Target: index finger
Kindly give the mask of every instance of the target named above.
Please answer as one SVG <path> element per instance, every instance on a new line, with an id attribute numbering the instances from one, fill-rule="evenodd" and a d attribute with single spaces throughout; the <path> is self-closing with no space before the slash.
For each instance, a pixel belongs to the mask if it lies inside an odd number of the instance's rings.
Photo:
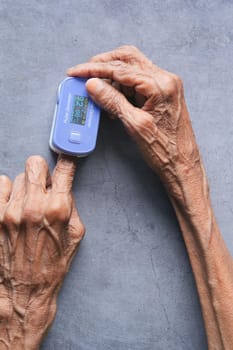
<path id="1" fill-rule="evenodd" d="M 64 155 L 63 154 L 58 157 L 58 160 L 55 168 L 52 175 L 52 191 L 63 193 L 67 193 L 71 191 L 74 177 L 77 164 L 77 157 L 70 156 Z"/>
<path id="2" fill-rule="evenodd" d="M 113 80 L 118 83 L 125 86 L 134 88 L 137 92 L 143 95 L 148 98 L 155 93 L 158 89 L 158 87 L 155 83 L 154 75 L 150 71 L 130 66 L 123 62 L 119 61 L 113 61 L 107 63 L 91 62 L 80 64 L 68 70 L 67 73 L 70 76 L 75 76 L 87 78 L 96 77 L 104 79 L 109 79 Z"/>

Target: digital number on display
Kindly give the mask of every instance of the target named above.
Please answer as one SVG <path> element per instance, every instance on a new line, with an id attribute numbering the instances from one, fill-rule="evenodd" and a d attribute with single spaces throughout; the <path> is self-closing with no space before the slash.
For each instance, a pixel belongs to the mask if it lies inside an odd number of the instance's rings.
<path id="1" fill-rule="evenodd" d="M 81 96 L 75 95 L 74 98 L 73 111 L 71 119 L 71 123 L 79 124 L 80 125 L 85 125 L 87 112 L 88 106 L 88 97 Z"/>

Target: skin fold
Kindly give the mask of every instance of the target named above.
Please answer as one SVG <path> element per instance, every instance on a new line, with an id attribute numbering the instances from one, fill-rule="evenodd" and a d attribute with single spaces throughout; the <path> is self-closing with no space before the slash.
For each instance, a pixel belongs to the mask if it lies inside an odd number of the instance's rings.
<path id="1" fill-rule="evenodd" d="M 136 142 L 145 160 L 163 182 L 178 219 L 191 263 L 201 304 L 208 342 L 209 350 L 233 350 L 233 260 L 226 247 L 216 222 L 210 200 L 208 183 L 185 103 L 182 81 L 179 77 L 156 66 L 136 48 L 131 46 L 123 46 L 113 51 L 97 55 L 87 62 L 69 69 L 67 75 L 90 78 L 85 85 L 92 99 L 111 115 L 121 120 L 129 134 Z M 38 349 L 40 343 L 55 316 L 57 294 L 78 245 L 84 234 L 84 227 L 78 215 L 71 192 L 72 182 L 75 170 L 74 159 L 62 156 L 50 178 L 46 162 L 40 156 L 33 156 L 27 160 L 24 173 L 19 175 L 13 183 L 5 176 L 0 177 L 0 316 L 0 350 L 17 349 Z"/>

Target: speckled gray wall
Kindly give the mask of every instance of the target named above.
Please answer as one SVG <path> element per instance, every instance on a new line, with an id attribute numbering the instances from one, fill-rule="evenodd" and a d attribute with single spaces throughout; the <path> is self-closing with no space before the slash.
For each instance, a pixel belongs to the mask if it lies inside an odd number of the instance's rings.
<path id="1" fill-rule="evenodd" d="M 211 187 L 212 200 L 220 227 L 231 252 L 233 252 L 232 228 L 233 200 L 232 162 L 233 132 L 232 116 L 233 112 L 233 1 L 188 0 L 162 1 L 132 1 L 18 0 L 0 0 L 0 104 L 1 108 L 0 131 L 0 171 L 14 178 L 17 173 L 22 171 L 25 159 L 32 154 L 42 154 L 53 168 L 55 159 L 47 148 L 57 85 L 64 76 L 67 67 L 86 60 L 94 54 L 125 44 L 135 44 L 159 65 L 180 75 L 184 81 L 186 96 L 194 128 L 204 159 Z M 97 148 L 94 154 L 80 163 L 74 186 L 74 190 L 79 210 L 87 230 L 86 235 L 59 296 L 57 317 L 42 346 L 43 350 L 207 350 L 200 308 L 188 259 L 175 216 L 160 182 L 144 163 L 133 144 L 118 122 L 102 118 Z"/>

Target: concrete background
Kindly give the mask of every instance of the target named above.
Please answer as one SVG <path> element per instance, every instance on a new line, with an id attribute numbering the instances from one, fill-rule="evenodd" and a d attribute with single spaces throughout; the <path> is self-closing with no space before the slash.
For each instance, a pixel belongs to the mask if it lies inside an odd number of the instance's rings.
<path id="1" fill-rule="evenodd" d="M 86 60 L 94 54 L 111 49 L 123 44 L 134 44 L 159 65 L 180 75 L 184 82 L 187 100 L 194 128 L 203 157 L 210 183 L 213 204 L 220 227 L 229 249 L 233 252 L 232 230 L 233 194 L 232 167 L 233 127 L 232 120 L 233 102 L 233 2 L 228 0 L 122 1 L 28 0 L 10 1 L 0 0 L 0 171 L 14 177 L 23 169 L 25 159 L 32 154 L 42 154 L 53 168 L 55 160 L 48 147 L 49 134 L 54 107 L 56 88 L 64 76 L 67 67 Z M 74 186 L 74 190 L 80 214 L 86 225 L 87 233 L 74 260 L 59 297 L 57 317 L 41 348 L 45 350 L 168 350 L 203 350 L 207 348 L 200 308 L 187 255 L 175 216 L 160 182 L 144 163 L 136 148 L 118 122 L 112 122 L 105 118 L 101 124 L 97 148 L 94 154 L 80 164 Z"/>

